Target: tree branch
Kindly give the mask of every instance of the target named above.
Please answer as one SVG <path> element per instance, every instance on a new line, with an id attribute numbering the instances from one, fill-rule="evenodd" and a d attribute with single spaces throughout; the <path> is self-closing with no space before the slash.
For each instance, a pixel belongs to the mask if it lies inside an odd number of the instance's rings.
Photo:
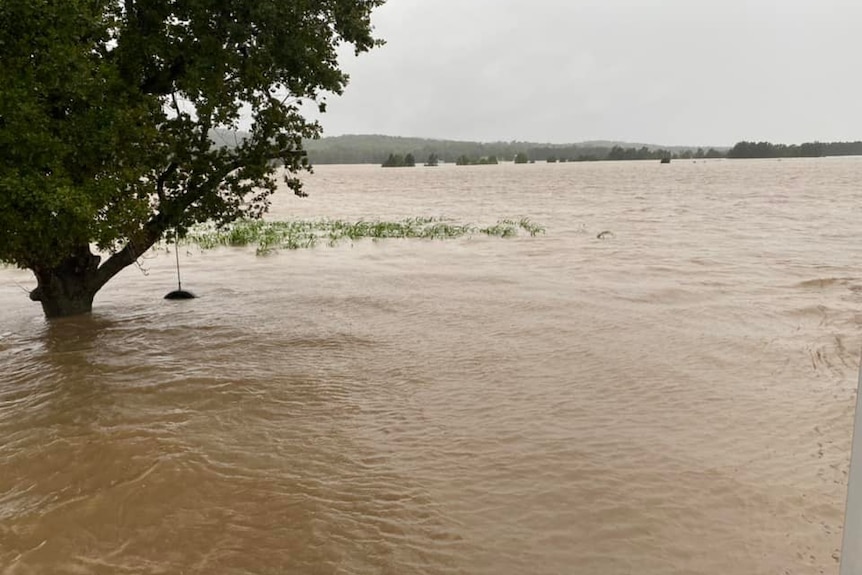
<path id="1" fill-rule="evenodd" d="M 124 248 L 110 256 L 98 269 L 94 283 L 97 291 L 112 278 L 126 267 L 137 261 L 139 257 L 152 247 L 169 227 L 166 217 L 159 213 L 149 220 L 139 234 L 128 242 Z"/>
<path id="2" fill-rule="evenodd" d="M 200 200 L 217 187 L 231 172 L 242 167 L 242 161 L 236 160 L 225 165 L 194 190 L 181 195 L 160 205 L 160 211 L 152 216 L 138 233 L 119 251 L 110 256 L 98 269 L 95 281 L 95 290 L 99 289 L 112 278 L 126 267 L 134 263 L 162 237 L 166 231 L 180 224 L 185 213 L 194 202 Z M 168 173 L 169 168 L 163 175 Z"/>
<path id="3" fill-rule="evenodd" d="M 184 56 L 180 55 L 169 65 L 164 66 L 157 71 L 146 78 L 141 83 L 140 89 L 143 93 L 157 95 L 166 95 L 174 91 L 176 81 L 182 77 L 185 73 L 187 64 Z"/>
<path id="4" fill-rule="evenodd" d="M 164 187 L 166 180 L 172 176 L 177 170 L 179 166 L 176 162 L 171 162 L 164 172 L 161 173 L 157 179 L 156 184 L 156 188 L 160 203 L 164 203 L 166 199 L 164 192 Z"/>

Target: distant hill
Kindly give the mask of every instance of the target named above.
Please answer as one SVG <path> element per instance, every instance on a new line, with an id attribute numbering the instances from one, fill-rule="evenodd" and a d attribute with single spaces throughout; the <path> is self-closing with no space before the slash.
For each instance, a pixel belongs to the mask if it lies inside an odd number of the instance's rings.
<path id="1" fill-rule="evenodd" d="M 513 161 L 517 156 L 519 162 L 560 162 L 606 160 L 635 160 L 721 158 L 763 158 L 862 155 L 862 142 L 810 142 L 797 145 L 774 144 L 767 142 L 740 142 L 731 148 L 725 147 L 664 146 L 649 144 L 599 140 L 568 144 L 556 144 L 519 141 L 501 142 L 480 142 L 377 135 L 343 135 L 303 141 L 303 145 L 312 164 L 383 164 L 395 157 L 413 157 L 417 164 L 442 162 L 465 164 L 497 163 L 497 161 Z M 210 136 L 215 145 L 232 146 L 240 144 L 249 134 L 243 132 L 224 130 L 212 130 Z"/>
<path id="2" fill-rule="evenodd" d="M 695 147 L 678 146 L 674 147 L 606 141 L 597 141 L 572 144 L 554 144 L 516 141 L 506 142 L 478 142 L 378 135 L 343 135 L 305 141 L 304 145 L 312 164 L 353 164 L 362 163 L 383 164 L 391 154 L 402 155 L 412 154 L 418 162 L 423 162 L 434 153 L 441 162 L 453 163 L 464 157 L 479 159 L 493 157 L 502 161 L 512 161 L 518 153 L 524 154 L 532 161 L 577 161 L 610 159 L 616 150 L 618 159 L 652 159 L 662 157 L 705 157 L 708 150 Z M 711 148 L 713 156 L 723 156 L 727 148 Z"/>

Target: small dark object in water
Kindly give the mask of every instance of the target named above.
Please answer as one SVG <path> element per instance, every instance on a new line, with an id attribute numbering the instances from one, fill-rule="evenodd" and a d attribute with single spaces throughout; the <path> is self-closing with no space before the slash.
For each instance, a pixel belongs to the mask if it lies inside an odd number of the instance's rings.
<path id="1" fill-rule="evenodd" d="M 669 157 L 662 157 L 660 161 L 661 164 L 668 164 L 671 162 L 671 158 Z"/>
<path id="2" fill-rule="evenodd" d="M 164 299 L 175 300 L 189 299 L 193 299 L 197 297 L 192 293 L 185 290 L 179 289 L 170 292 L 164 296 Z"/>
<path id="3" fill-rule="evenodd" d="M 606 230 L 601 232 L 597 235 L 597 239 L 606 239 L 615 237 L 615 235 L 612 231 L 608 230 Z"/>

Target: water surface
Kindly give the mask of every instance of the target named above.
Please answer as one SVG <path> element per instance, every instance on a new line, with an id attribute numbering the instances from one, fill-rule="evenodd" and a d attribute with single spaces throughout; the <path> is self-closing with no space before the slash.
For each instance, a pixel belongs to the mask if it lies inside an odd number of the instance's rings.
<path id="1" fill-rule="evenodd" d="M 602 574 L 811 574 L 837 571 L 860 343 L 862 158 L 805 160 L 596 163 L 385 169 L 369 166 L 321 166 L 307 180 L 308 199 L 278 193 L 270 217 L 393 218 L 437 215 L 478 224 L 525 215 L 548 227 L 546 236 L 499 239 L 477 236 L 448 241 L 364 241 L 258 257 L 247 249 L 182 250 L 183 285 L 202 296 L 195 301 L 167 302 L 160 298 L 175 286 L 173 254 L 152 253 L 103 289 L 92 315 L 47 323 L 23 291 L 35 285 L 28 272 L 0 268 L 0 575 L 37 573 Z"/>

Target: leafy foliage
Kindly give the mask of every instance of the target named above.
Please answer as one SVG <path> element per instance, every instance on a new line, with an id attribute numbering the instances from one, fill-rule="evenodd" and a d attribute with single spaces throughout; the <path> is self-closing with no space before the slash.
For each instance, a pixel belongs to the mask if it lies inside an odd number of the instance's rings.
<path id="1" fill-rule="evenodd" d="M 303 99 L 325 107 L 325 94 L 342 92 L 348 78 L 337 66 L 337 48 L 344 43 L 352 44 L 358 54 L 380 43 L 371 36 L 370 13 L 381 0 L 4 0 L 0 4 L 0 189 L 0 260 L 33 270 L 45 289 L 60 275 L 78 273 L 88 292 L 95 293 L 108 279 L 132 262 L 170 229 L 182 235 L 192 224 L 209 220 L 221 223 L 262 215 L 276 186 L 276 166 L 284 165 L 288 187 L 303 195 L 297 172 L 308 167 L 301 142 L 319 136 L 321 126 L 300 114 Z M 247 136 L 231 146 L 215 146 L 210 137 L 216 130 L 236 130 L 245 115 L 252 119 Z M 99 257 L 90 255 L 90 244 L 115 254 L 97 269 Z"/>

